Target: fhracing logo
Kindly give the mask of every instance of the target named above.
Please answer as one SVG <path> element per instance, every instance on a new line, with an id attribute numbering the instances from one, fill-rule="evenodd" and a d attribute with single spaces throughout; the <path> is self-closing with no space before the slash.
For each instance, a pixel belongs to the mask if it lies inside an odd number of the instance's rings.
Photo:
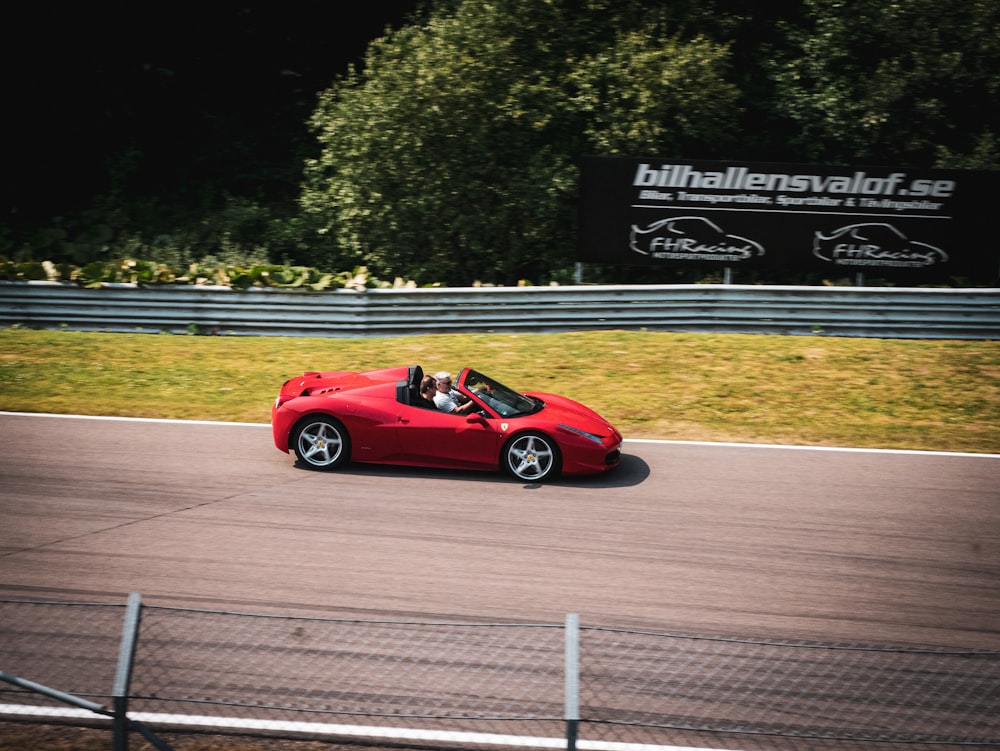
<path id="1" fill-rule="evenodd" d="M 696 216 L 683 216 L 664 219 L 653 223 L 644 228 L 633 225 L 631 229 L 630 248 L 637 253 L 657 259 L 672 260 L 694 260 L 728 262 L 737 262 L 764 255 L 764 246 L 746 238 L 725 233 L 722 229 L 705 218 Z"/>
<path id="2" fill-rule="evenodd" d="M 816 231 L 812 250 L 816 257 L 833 264 L 847 266 L 867 266 L 905 268 L 923 268 L 948 261 L 948 255 L 940 249 L 925 243 L 910 240 L 901 232 L 891 225 L 882 223 L 868 223 L 844 226 L 827 235 Z"/>

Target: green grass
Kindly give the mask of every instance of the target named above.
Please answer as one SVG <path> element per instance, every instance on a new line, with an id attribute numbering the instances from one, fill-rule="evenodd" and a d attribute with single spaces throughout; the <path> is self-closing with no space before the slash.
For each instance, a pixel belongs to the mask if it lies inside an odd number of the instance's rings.
<path id="1" fill-rule="evenodd" d="M 590 405 L 614 423 L 627 438 L 757 442 L 1000 453 L 1000 342 L 698 334 L 628 331 L 512 335 L 454 334 L 391 338 L 324 338 L 200 336 L 42 331 L 12 328 L 0 330 L 0 410 L 255 422 L 268 423 L 270 405 L 282 381 L 308 370 L 368 369 L 418 363 L 428 372 L 472 366 L 515 388 L 558 392 Z"/>

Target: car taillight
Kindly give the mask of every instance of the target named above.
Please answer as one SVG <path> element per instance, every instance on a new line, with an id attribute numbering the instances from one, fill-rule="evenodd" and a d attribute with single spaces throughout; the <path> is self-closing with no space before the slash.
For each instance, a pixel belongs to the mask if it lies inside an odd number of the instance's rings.
<path id="1" fill-rule="evenodd" d="M 274 408 L 277 409 L 281 407 L 281 406 L 296 397 L 293 395 L 283 394 L 279 394 L 276 399 L 274 403 Z"/>

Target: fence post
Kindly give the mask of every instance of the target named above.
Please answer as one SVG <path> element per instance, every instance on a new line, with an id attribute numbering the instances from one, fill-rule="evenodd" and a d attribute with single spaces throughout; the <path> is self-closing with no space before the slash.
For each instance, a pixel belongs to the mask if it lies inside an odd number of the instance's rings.
<path id="1" fill-rule="evenodd" d="M 125 618 L 113 693 L 113 751 L 127 751 L 129 723 L 127 715 L 129 690 L 141 613 L 141 596 L 137 593 L 132 593 L 129 597 Z"/>
<path id="2" fill-rule="evenodd" d="M 576 751 L 579 720 L 579 614 L 568 614 L 566 618 L 565 637 L 565 708 L 567 751 Z"/>

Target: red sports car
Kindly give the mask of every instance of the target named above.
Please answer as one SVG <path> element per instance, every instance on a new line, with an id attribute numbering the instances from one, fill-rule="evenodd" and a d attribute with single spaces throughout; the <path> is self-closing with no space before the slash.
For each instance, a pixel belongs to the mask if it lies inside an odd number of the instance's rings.
<path id="1" fill-rule="evenodd" d="M 404 366 L 364 372 L 309 372 L 285 382 L 271 409 L 274 444 L 283 452 L 293 451 L 302 467 L 326 470 L 338 468 L 348 461 L 442 468 L 505 471 L 521 481 L 539 482 L 563 475 L 595 474 L 607 471 L 619 465 L 622 436 L 612 425 L 590 409 L 568 398 L 546 393 L 519 393 L 472 369 L 462 369 L 453 387 L 478 405 L 477 410 L 465 415 L 441 412 L 418 394 L 423 373 L 421 366 Z"/>

